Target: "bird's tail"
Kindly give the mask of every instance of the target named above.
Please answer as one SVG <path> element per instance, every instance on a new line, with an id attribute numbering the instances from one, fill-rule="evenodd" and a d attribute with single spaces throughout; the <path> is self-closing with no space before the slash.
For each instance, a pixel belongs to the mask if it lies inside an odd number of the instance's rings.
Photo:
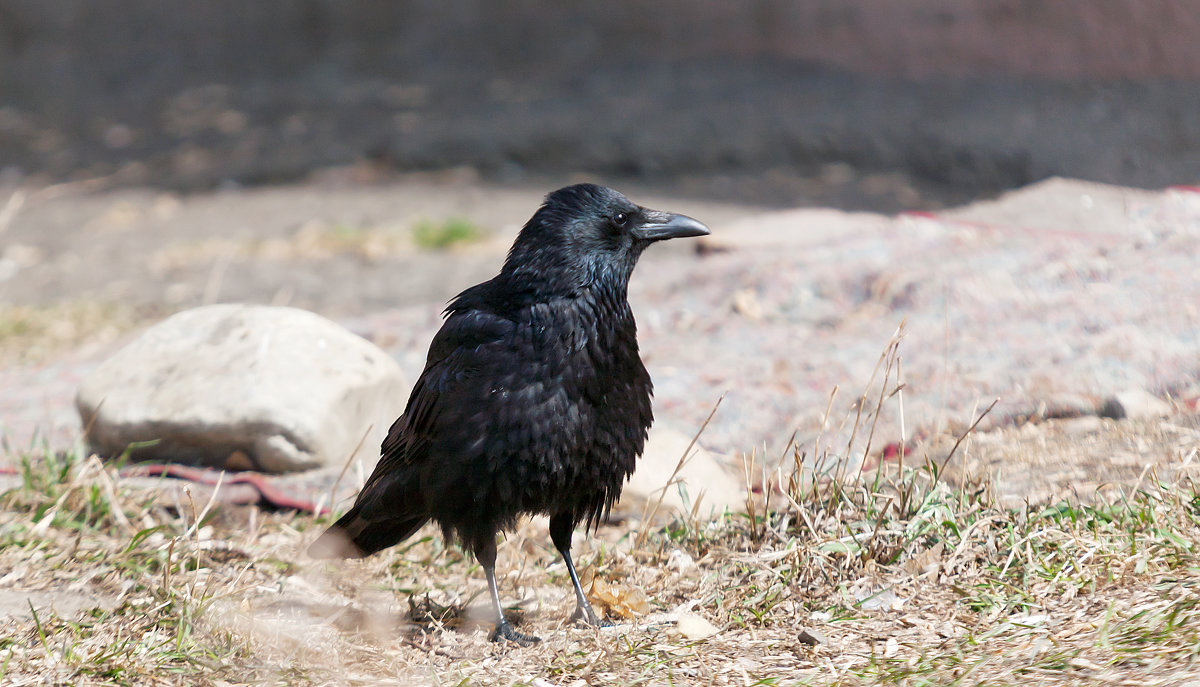
<path id="1" fill-rule="evenodd" d="M 361 558 L 393 545 L 408 538 L 424 525 L 429 518 L 425 516 L 400 519 L 391 519 L 371 521 L 360 516 L 359 508 L 353 508 L 317 538 L 308 550 L 308 555 L 315 558 L 327 559 L 332 558 Z"/>

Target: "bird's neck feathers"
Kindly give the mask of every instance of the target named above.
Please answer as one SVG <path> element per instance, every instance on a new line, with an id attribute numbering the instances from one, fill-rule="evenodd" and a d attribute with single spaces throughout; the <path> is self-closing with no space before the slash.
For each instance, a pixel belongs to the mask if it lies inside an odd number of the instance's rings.
<path id="1" fill-rule="evenodd" d="M 533 224 L 539 219 L 536 215 L 521 233 L 509 252 L 498 279 L 513 291 L 524 291 L 548 300 L 557 298 L 574 297 L 590 292 L 600 292 L 623 301 L 626 295 L 629 280 L 644 246 L 635 245 L 624 250 L 613 250 L 610 246 L 596 245 L 586 239 L 567 237 L 565 232 L 545 231 Z"/>
<path id="2" fill-rule="evenodd" d="M 564 300 L 587 300 L 589 310 L 598 307 L 600 312 L 616 315 L 622 319 L 631 318 L 627 298 L 628 281 L 633 265 L 615 266 L 597 261 L 576 261 L 562 260 L 560 256 L 536 253 L 527 257 L 519 252 L 515 244 L 502 270 L 496 277 L 461 292 L 447 305 L 444 314 L 480 309 L 498 313 L 512 313 L 534 305 Z"/>

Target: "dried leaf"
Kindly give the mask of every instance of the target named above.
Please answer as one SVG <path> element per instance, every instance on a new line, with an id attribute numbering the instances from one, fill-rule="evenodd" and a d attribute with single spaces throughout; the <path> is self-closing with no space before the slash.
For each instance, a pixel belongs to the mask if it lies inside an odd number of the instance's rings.
<path id="1" fill-rule="evenodd" d="M 649 610 L 648 598 L 640 588 L 632 588 L 625 585 L 608 581 L 601 577 L 597 577 L 592 580 L 588 594 L 589 599 L 593 605 L 599 605 L 607 615 L 625 618 L 631 618 L 646 614 Z"/>
<path id="2" fill-rule="evenodd" d="M 901 565 L 902 570 L 914 576 L 919 576 L 932 573 L 936 574 L 941 565 L 944 546 L 943 542 L 938 542 L 932 547 L 912 556 Z"/>

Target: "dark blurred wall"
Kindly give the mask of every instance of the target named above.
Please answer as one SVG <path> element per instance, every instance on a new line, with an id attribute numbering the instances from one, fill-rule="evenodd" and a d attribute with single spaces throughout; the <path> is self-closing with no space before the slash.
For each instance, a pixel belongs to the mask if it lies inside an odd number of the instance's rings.
<path id="1" fill-rule="evenodd" d="M 65 88 L 87 96 L 117 91 L 165 91 L 191 83 L 291 76 L 318 68 L 407 78 L 431 68 L 525 70 L 540 74 L 587 68 L 599 61 L 648 61 L 731 56 L 761 56 L 817 61 L 863 73 L 918 77 L 1011 74 L 1071 78 L 1200 78 L 1200 10 L 1192 0 L 835 0 L 732 2 L 711 0 L 560 3 L 546 0 L 470 1 L 207 0 L 195 3 L 148 0 L 0 0 L 0 88 L 20 98 L 43 98 Z"/>
<path id="2" fill-rule="evenodd" d="M 1200 10 L 1192 0 L 808 0 L 564 3 L 547 0 L 470 1 L 206 0 L 190 3 L 155 0 L 0 0 L 0 165 L 54 178 L 115 173 L 128 182 L 202 187 L 226 179 L 253 182 L 293 178 L 316 166 L 372 157 L 405 170 L 469 163 L 484 170 L 597 171 L 619 174 L 657 175 L 815 165 L 841 160 L 866 169 L 899 169 L 935 183 L 998 188 L 1054 173 L 1149 185 L 1200 179 Z"/>

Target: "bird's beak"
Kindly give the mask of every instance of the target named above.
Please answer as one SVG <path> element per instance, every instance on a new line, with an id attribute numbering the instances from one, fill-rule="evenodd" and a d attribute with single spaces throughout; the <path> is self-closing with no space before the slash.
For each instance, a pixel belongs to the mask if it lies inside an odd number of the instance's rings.
<path id="1" fill-rule="evenodd" d="M 631 231 L 636 237 L 647 240 L 663 240 L 675 238 L 694 237 L 709 235 L 710 231 L 706 225 L 690 217 L 662 212 L 650 212 L 648 220 Z"/>

